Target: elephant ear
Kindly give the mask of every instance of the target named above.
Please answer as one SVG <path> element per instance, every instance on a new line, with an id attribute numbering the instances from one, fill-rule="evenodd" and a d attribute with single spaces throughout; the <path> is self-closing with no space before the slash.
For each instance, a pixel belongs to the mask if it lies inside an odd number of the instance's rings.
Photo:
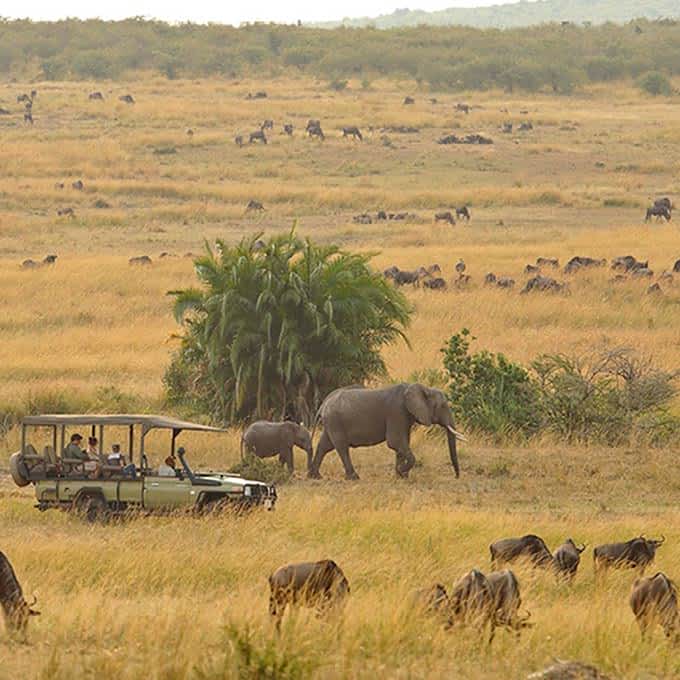
<path id="1" fill-rule="evenodd" d="M 432 415 L 424 387 L 419 384 L 413 384 L 406 388 L 405 395 L 405 404 L 407 409 L 413 416 L 418 423 L 428 426 L 432 424 Z"/>

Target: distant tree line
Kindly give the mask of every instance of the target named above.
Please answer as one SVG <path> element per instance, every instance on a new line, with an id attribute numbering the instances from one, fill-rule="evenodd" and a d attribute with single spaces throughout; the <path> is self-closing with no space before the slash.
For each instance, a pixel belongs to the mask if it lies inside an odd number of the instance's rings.
<path id="1" fill-rule="evenodd" d="M 160 73 L 170 78 L 214 76 L 232 78 L 248 76 L 277 76 L 287 73 L 306 74 L 334 81 L 358 78 L 369 83 L 373 77 L 411 77 L 424 86 L 448 90 L 500 88 L 508 90 L 569 92 L 583 83 L 643 78 L 649 72 L 671 77 L 680 73 L 680 23 L 641 21 L 623 26 L 611 24 L 591 27 L 553 24 L 506 30 L 423 26 L 385 31 L 369 28 L 329 30 L 269 24 L 255 24 L 236 28 L 222 25 L 170 24 L 138 18 L 118 22 L 66 20 L 54 23 L 0 20 L 0 76 L 22 78 L 40 78 L 49 80 L 118 79 L 144 69 Z"/>

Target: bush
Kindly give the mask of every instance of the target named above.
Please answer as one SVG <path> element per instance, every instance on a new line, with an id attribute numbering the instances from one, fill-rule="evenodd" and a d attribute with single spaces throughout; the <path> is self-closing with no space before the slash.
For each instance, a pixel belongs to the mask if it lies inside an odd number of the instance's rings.
<path id="1" fill-rule="evenodd" d="M 280 464 L 277 457 L 270 460 L 266 461 L 256 456 L 251 453 L 245 452 L 242 460 L 238 463 L 230 468 L 228 472 L 240 475 L 248 479 L 254 480 L 277 485 L 290 481 L 291 475 L 286 466 Z"/>
<path id="2" fill-rule="evenodd" d="M 638 81 L 638 87 L 647 93 L 653 96 L 657 96 L 661 95 L 668 96 L 672 95 L 672 87 L 669 79 L 660 72 L 655 71 L 653 72 L 649 72 L 642 76 Z"/>
<path id="3" fill-rule="evenodd" d="M 348 80 L 344 80 L 334 79 L 329 84 L 329 88 L 334 91 L 339 92 L 343 91 L 347 88 L 348 84 Z"/>
<path id="4" fill-rule="evenodd" d="M 475 339 L 466 328 L 452 337 L 444 349 L 444 365 L 448 379 L 448 396 L 455 417 L 471 429 L 493 435 L 498 439 L 520 436 L 526 438 L 536 433 L 542 426 L 539 394 L 526 369 L 510 361 L 503 354 L 494 354 L 484 350 L 475 354 L 470 353 L 470 342 Z"/>

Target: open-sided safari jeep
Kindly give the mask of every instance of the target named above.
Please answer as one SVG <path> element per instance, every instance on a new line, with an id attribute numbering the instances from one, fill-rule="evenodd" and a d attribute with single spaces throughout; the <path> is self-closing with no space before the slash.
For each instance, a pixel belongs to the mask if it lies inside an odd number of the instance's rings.
<path id="1" fill-rule="evenodd" d="M 80 512 L 90 521 L 135 510 L 162 511 L 185 508 L 201 511 L 226 508 L 243 509 L 259 505 L 272 510 L 277 498 L 275 487 L 259 481 L 248 480 L 230 473 L 194 472 L 187 462 L 184 449 L 176 446 L 178 436 L 184 431 L 209 432 L 224 432 L 218 428 L 152 415 L 41 415 L 25 417 L 22 422 L 21 450 L 10 457 L 10 472 L 17 486 L 34 485 L 38 509 L 62 508 Z M 92 437 L 98 437 L 98 452 L 105 451 L 107 430 L 112 427 L 127 433 L 127 451 L 89 456 L 89 460 L 65 457 L 67 439 L 77 428 L 88 428 Z M 149 461 L 145 449 L 146 436 L 153 430 L 168 430 L 171 434 L 169 456 L 181 464 L 171 467 L 163 462 L 167 454 L 157 461 Z M 43 437 L 48 437 L 48 442 L 38 454 Z"/>

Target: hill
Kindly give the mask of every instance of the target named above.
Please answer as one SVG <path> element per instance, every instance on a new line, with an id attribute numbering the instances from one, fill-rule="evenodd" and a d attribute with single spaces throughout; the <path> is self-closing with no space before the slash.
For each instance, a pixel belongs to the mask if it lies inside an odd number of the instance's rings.
<path id="1" fill-rule="evenodd" d="M 577 23 L 589 22 L 595 24 L 611 22 L 624 23 L 640 18 L 655 20 L 666 18 L 680 17 L 680 6 L 676 0 L 540 0 L 534 1 L 522 0 L 517 3 L 476 8 L 453 8 L 430 12 L 419 10 L 400 9 L 390 14 L 371 18 L 345 19 L 318 25 L 330 28 L 342 25 L 352 27 L 374 26 L 381 29 L 409 27 L 420 25 L 446 26 L 451 25 L 464 25 L 482 28 L 501 28 L 522 27 L 551 22 L 567 21 Z"/>

